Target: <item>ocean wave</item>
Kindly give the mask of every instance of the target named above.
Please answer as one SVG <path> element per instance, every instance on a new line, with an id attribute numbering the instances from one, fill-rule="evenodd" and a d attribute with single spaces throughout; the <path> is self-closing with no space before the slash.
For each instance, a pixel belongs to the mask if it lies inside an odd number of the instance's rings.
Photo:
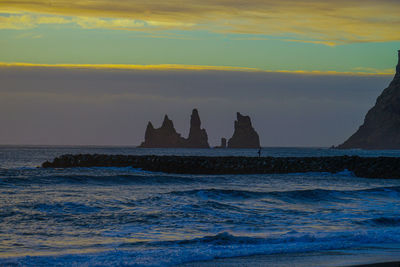
<path id="1" fill-rule="evenodd" d="M 245 190 L 223 189 L 218 189 L 212 188 L 210 189 L 199 189 L 180 191 L 173 191 L 167 194 L 169 194 L 179 196 L 192 196 L 197 197 L 203 199 L 213 198 L 217 199 L 236 198 L 244 199 L 262 197 L 268 194 L 268 192 L 249 191 Z"/>
<path id="2" fill-rule="evenodd" d="M 307 201 L 336 201 L 343 197 L 347 198 L 350 196 L 358 196 L 367 194 L 376 195 L 376 194 L 392 196 L 396 194 L 400 193 L 400 186 L 394 186 L 392 187 L 380 187 L 367 189 L 347 190 L 338 190 L 318 189 L 320 188 L 303 190 L 281 191 L 254 191 L 246 190 L 224 189 L 208 188 L 210 189 L 199 189 L 179 191 L 173 191 L 167 194 L 182 196 L 194 197 L 202 199 L 247 199 L 269 197 L 273 197 L 283 199 L 293 199 Z"/>
<path id="3" fill-rule="evenodd" d="M 44 213 L 84 213 L 82 214 L 97 212 L 101 210 L 101 207 L 96 207 L 85 205 L 81 203 L 67 202 L 63 202 L 65 203 L 53 203 L 55 204 L 47 203 L 39 203 L 31 206 L 31 208 Z"/>
<path id="4" fill-rule="evenodd" d="M 400 231 L 394 230 L 384 230 L 382 231 L 370 230 L 364 231 L 334 232 L 326 233 L 322 232 L 318 233 L 305 233 L 291 233 L 280 235 L 276 235 L 269 237 L 255 237 L 234 235 L 228 232 L 222 232 L 215 235 L 211 235 L 198 238 L 184 240 L 153 242 L 149 242 L 147 246 L 153 246 L 155 245 L 168 247 L 172 245 L 181 245 L 185 244 L 198 245 L 202 244 L 211 245 L 228 245 L 228 246 L 244 244 L 251 245 L 265 245 L 290 244 L 297 245 L 309 243 L 309 244 L 316 243 L 329 243 L 336 248 L 340 247 L 344 243 L 352 243 L 360 245 L 371 243 L 387 243 L 400 242 Z M 293 251 L 284 251 L 287 252 L 295 252 Z"/>
<path id="5" fill-rule="evenodd" d="M 357 223 L 359 224 L 371 226 L 384 227 L 395 227 L 400 226 L 400 217 L 379 217 L 377 218 L 369 219 L 358 222 Z"/>
<path id="6" fill-rule="evenodd" d="M 84 174 L 44 174 L 33 176 L 26 176 L 22 174 L 13 176 L 8 175 L 4 178 L 0 179 L 0 186 L 11 185 L 40 184 L 44 185 L 65 183 L 68 184 L 89 184 L 93 183 L 98 184 L 100 183 L 105 184 L 129 184 L 133 183 L 146 184 L 159 184 L 178 183 L 180 184 L 193 182 L 193 178 L 181 176 L 159 175 L 154 174 L 150 175 L 142 173 L 135 173 L 131 174 L 127 173 L 115 174 L 104 173 Z"/>
<path id="7" fill-rule="evenodd" d="M 377 230 L 373 231 L 355 231 L 331 233 L 299 234 L 289 234 L 271 237 L 257 237 L 239 236 L 226 232 L 192 239 L 157 242 L 149 242 L 125 243 L 97 253 L 79 253 L 59 255 L 15 257 L 0 258 L 0 265 L 27 265 L 44 266 L 48 265 L 67 266 L 110 266 L 171 266 L 187 262 L 193 262 L 212 259 L 256 255 L 267 255 L 281 253 L 302 253 L 318 251 L 324 251 L 336 249 L 357 248 L 374 244 L 388 244 L 400 242 L 400 232 L 391 230 Z"/>
<path id="8" fill-rule="evenodd" d="M 327 177 L 325 176 L 333 177 L 331 176 L 338 177 L 355 177 L 354 172 L 350 171 L 347 169 L 344 170 L 339 172 L 334 173 L 328 172 L 300 172 L 288 173 L 284 175 L 293 176 L 303 176 L 316 177 L 314 176 L 321 177 Z"/>

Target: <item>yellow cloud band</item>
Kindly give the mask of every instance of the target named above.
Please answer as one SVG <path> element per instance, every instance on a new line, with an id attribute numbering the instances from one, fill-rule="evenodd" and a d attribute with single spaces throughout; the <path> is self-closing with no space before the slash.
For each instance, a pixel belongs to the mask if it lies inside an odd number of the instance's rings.
<path id="1" fill-rule="evenodd" d="M 31 12 L 50 15 L 73 16 L 72 21 L 85 28 L 136 29 L 144 26 L 161 29 L 197 29 L 225 33 L 259 34 L 288 37 L 292 39 L 325 44 L 337 44 L 353 42 L 369 42 L 400 41 L 400 1 L 388 0 L 331 0 L 327 1 L 315 0 L 209 0 L 169 0 L 154 0 L 150 1 L 134 0 L 115 1 L 111 0 L 51 0 L 9 0 L 0 2 L 0 12 Z"/>
<path id="2" fill-rule="evenodd" d="M 147 70 L 166 71 L 170 70 L 203 71 L 230 71 L 253 72 L 278 73 L 286 73 L 310 75 L 337 75 L 360 76 L 389 76 L 394 74 L 394 71 L 385 70 L 381 71 L 377 70 L 373 72 L 348 72 L 326 71 L 286 70 L 278 70 L 274 71 L 255 68 L 242 67 L 224 66 L 193 65 L 170 64 L 148 65 L 115 64 L 42 64 L 32 63 L 0 62 L 0 68 L 11 67 L 22 67 L 45 68 L 83 69 L 90 69 L 113 70 Z"/>

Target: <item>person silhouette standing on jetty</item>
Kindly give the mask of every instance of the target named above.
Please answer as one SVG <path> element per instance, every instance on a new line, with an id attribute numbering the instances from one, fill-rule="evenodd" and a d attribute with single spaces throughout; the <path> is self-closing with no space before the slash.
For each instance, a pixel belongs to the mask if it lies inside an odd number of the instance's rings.
<path id="1" fill-rule="evenodd" d="M 261 157 L 261 149 L 263 148 L 259 147 L 258 153 L 258 157 Z"/>

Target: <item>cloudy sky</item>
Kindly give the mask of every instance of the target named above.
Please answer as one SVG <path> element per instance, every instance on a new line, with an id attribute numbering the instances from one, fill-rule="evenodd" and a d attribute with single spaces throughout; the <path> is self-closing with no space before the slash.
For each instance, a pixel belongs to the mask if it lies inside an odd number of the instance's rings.
<path id="1" fill-rule="evenodd" d="M 186 135 L 191 109 L 197 107 L 212 144 L 216 145 L 220 137 L 231 137 L 236 110 L 251 115 L 255 127 L 259 132 L 264 146 L 327 146 L 340 143 L 359 127 L 367 110 L 374 104 L 376 98 L 391 80 L 397 60 L 397 51 L 400 47 L 400 2 L 396 0 L 300 0 L 261 0 L 232 1 L 228 0 L 146 1 L 129 0 L 119 1 L 34 0 L 30 1 L 0 1 L 0 144 L 80 144 L 137 145 L 142 139 L 147 121 L 151 119 L 156 126 L 167 112 L 174 121 L 177 129 Z"/>

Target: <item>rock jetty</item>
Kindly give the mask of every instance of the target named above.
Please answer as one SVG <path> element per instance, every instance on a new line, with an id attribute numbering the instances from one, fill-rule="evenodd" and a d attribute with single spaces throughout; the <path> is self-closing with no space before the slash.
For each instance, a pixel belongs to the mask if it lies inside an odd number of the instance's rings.
<path id="1" fill-rule="evenodd" d="M 199 115 L 197 109 L 193 109 L 191 117 L 190 126 L 190 131 L 188 139 L 182 137 L 175 129 L 172 120 L 169 119 L 167 115 L 165 115 L 164 120 L 161 127 L 156 129 L 155 129 L 150 121 L 148 123 L 145 134 L 145 139 L 139 147 L 148 148 L 209 148 L 208 140 L 208 136 L 206 130 L 201 128 L 201 123 Z"/>
<path id="2" fill-rule="evenodd" d="M 398 64 L 396 68 L 396 73 L 393 80 L 377 99 L 375 106 L 369 110 L 365 117 L 364 122 L 354 134 L 346 141 L 336 148 L 343 149 L 357 148 L 366 149 L 400 149 L 400 49 L 398 52 Z"/>
<path id="3" fill-rule="evenodd" d="M 232 137 L 228 141 L 228 148 L 259 148 L 260 146 L 259 135 L 254 129 L 251 123 L 251 120 L 249 116 L 244 116 L 237 111 L 237 119 L 234 123 L 234 132 Z"/>
<path id="4" fill-rule="evenodd" d="M 46 162 L 42 164 L 43 168 L 97 167 L 125 167 L 129 166 L 148 171 L 170 173 L 193 174 L 264 174 L 318 172 L 328 172 L 335 173 L 347 170 L 352 171 L 356 177 L 375 178 L 400 178 L 400 158 L 392 157 L 369 157 L 347 156 L 325 157 L 230 157 L 179 156 L 158 156 L 150 155 L 146 156 L 126 155 L 77 154 L 79 155 L 63 155 L 54 159 L 52 162 Z"/>

